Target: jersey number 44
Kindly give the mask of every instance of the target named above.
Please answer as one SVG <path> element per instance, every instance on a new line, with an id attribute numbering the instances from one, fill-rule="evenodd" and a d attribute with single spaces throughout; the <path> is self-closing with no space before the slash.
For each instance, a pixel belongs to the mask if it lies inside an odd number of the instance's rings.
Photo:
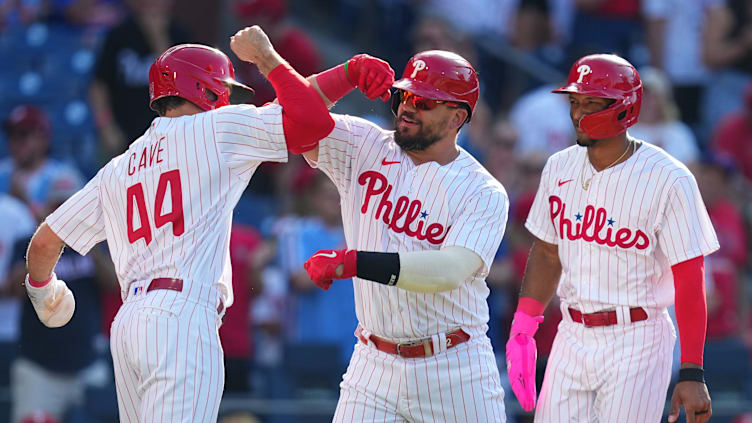
<path id="1" fill-rule="evenodd" d="M 183 214 L 181 180 L 179 170 L 175 169 L 161 174 L 158 182 L 153 214 L 155 227 L 159 228 L 167 223 L 172 222 L 173 236 L 181 236 L 184 231 L 184 219 Z M 127 188 L 126 194 L 127 200 L 127 229 L 128 241 L 132 244 L 143 238 L 148 246 L 152 239 L 152 231 L 142 184 L 139 182 Z M 168 185 L 170 189 L 171 211 L 167 213 L 162 213 L 163 206 Z M 138 215 L 140 224 L 139 228 L 134 228 L 134 204 Z"/>

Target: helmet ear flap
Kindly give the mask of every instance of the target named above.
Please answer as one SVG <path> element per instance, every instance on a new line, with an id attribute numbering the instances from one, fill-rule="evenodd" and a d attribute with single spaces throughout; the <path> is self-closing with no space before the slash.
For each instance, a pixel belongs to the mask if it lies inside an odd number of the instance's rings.
<path id="1" fill-rule="evenodd" d="M 401 101 L 401 90 L 397 89 L 393 89 L 393 90 L 391 98 L 391 109 L 394 116 L 397 116 L 399 105 Z"/>
<path id="2" fill-rule="evenodd" d="M 160 98 L 171 96 L 180 97 L 191 102 L 203 110 L 210 110 L 230 104 L 230 89 L 228 85 L 232 85 L 240 88 L 252 95 L 253 89 L 235 81 L 233 68 L 230 60 L 223 52 L 207 46 L 195 44 L 181 44 L 166 50 L 152 65 L 149 73 L 150 99 L 150 106 Z"/>
<path id="3" fill-rule="evenodd" d="M 568 94 L 578 94 L 616 100 L 608 107 L 601 111 L 584 116 L 579 124 L 582 129 L 589 137 L 596 139 L 609 138 L 622 134 L 629 127 L 637 122 L 641 105 L 642 91 L 642 83 L 636 69 L 627 61 L 619 56 L 608 54 L 595 54 L 582 57 L 575 62 L 571 68 L 566 85 L 552 91 L 555 93 Z"/>

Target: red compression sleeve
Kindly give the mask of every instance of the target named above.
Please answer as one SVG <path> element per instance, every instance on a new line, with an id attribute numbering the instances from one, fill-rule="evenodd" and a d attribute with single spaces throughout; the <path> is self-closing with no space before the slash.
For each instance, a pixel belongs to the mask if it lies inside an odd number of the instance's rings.
<path id="1" fill-rule="evenodd" d="M 675 307 L 677 323 L 680 335 L 681 363 L 689 362 L 702 366 L 704 347 L 707 325 L 707 307 L 705 293 L 704 257 L 701 256 L 679 263 L 671 267 L 674 279 L 675 291 Z"/>
<path id="2" fill-rule="evenodd" d="M 536 299 L 529 297 L 521 297 L 518 303 L 517 311 L 521 311 L 529 315 L 534 317 L 542 315 L 545 309 L 545 305 Z"/>
<path id="3" fill-rule="evenodd" d="M 346 66 L 344 63 L 320 73 L 315 78 L 318 85 L 324 95 L 333 103 L 339 100 L 355 88 L 355 85 L 349 81 L 346 70 Z"/>
<path id="4" fill-rule="evenodd" d="M 276 92 L 279 103 L 282 107 L 283 127 L 288 150 L 294 153 L 299 154 L 316 148 L 320 140 L 328 135 L 334 127 L 335 123 L 321 97 L 311 84 L 302 77 L 289 65 L 285 63 L 276 67 L 269 73 L 268 78 Z"/>

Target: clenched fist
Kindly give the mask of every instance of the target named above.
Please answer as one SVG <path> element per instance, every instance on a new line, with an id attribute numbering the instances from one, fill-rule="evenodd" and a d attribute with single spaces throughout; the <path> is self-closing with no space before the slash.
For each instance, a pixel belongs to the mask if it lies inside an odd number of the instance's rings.
<path id="1" fill-rule="evenodd" d="M 261 71 L 266 76 L 271 69 L 282 61 L 272 45 L 267 35 L 257 24 L 238 31 L 235 35 L 231 36 L 230 43 L 231 50 L 242 60 L 256 64 Z"/>
<path id="2" fill-rule="evenodd" d="M 308 273 L 312 281 L 322 289 L 328 290 L 333 282 L 333 279 L 347 279 L 356 276 L 357 272 L 357 250 L 350 250 L 343 249 L 339 250 L 321 250 L 317 252 L 304 263 L 304 267 Z"/>
<path id="3" fill-rule="evenodd" d="M 64 281 L 57 279 L 56 275 L 53 273 L 51 280 L 41 287 L 35 287 L 30 284 L 28 274 L 26 277 L 25 286 L 29 297 L 40 321 L 46 326 L 52 328 L 60 327 L 68 323 L 73 315 L 75 308 L 75 300 L 72 292 L 67 286 Z"/>
<path id="4" fill-rule="evenodd" d="M 380 59 L 366 54 L 358 54 L 349 60 L 347 64 L 347 75 L 351 83 L 357 87 L 362 92 L 372 101 L 380 97 L 382 101 L 386 101 L 391 97 L 390 89 L 394 82 L 395 72 L 386 61 Z"/>

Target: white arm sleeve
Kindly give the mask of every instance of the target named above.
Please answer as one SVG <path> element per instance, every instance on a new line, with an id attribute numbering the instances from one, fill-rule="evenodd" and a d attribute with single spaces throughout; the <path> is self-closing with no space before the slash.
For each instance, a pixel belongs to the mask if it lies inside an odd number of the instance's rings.
<path id="1" fill-rule="evenodd" d="M 404 252 L 399 252 L 400 264 L 400 272 L 398 280 L 395 286 L 409 291 L 427 293 L 433 293 L 452 290 L 456 288 L 481 268 L 482 260 L 478 254 L 465 247 L 451 246 L 438 250 L 431 250 Z"/>

